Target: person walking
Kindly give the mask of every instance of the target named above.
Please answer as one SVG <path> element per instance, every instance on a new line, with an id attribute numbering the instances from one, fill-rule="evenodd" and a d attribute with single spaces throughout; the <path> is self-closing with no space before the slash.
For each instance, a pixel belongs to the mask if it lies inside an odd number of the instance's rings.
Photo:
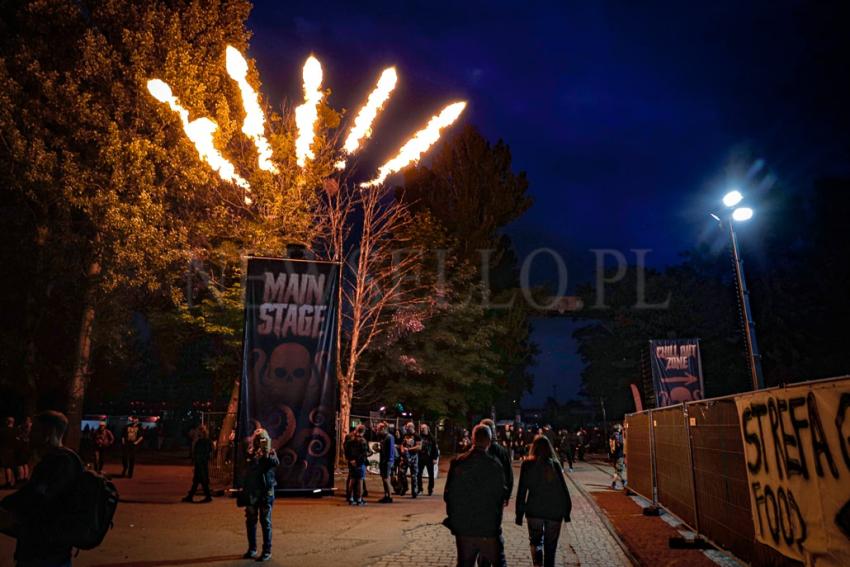
<path id="1" fill-rule="evenodd" d="M 391 494 L 391 483 L 390 479 L 395 460 L 395 452 L 396 452 L 394 436 L 388 432 L 388 425 L 385 421 L 378 424 L 377 433 L 380 444 L 380 453 L 379 470 L 382 481 L 384 493 L 384 497 L 377 502 L 381 503 L 392 503 L 393 501 Z"/>
<path id="2" fill-rule="evenodd" d="M 525 516 L 527 521 L 532 560 L 534 567 L 554 567 L 557 548 L 562 522 L 570 522 L 571 500 L 562 468 L 550 440 L 545 436 L 538 436 L 533 440 L 529 456 L 522 462 L 516 501 L 516 524 L 521 526 Z"/>
<path id="3" fill-rule="evenodd" d="M 77 486 L 83 472 L 82 462 L 74 452 L 63 446 L 62 441 L 68 426 L 68 420 L 63 414 L 53 411 L 45 411 L 34 417 L 30 434 L 31 447 L 38 462 L 33 469 L 30 481 L 21 489 L 0 501 L 0 531 L 18 534 L 14 556 L 17 566 L 58 567 L 71 567 L 71 544 L 49 541 L 47 527 L 55 524 L 55 518 L 62 516 L 72 509 L 76 501 Z"/>
<path id="4" fill-rule="evenodd" d="M 419 461 L 417 479 L 417 487 L 419 494 L 423 493 L 423 472 L 428 471 L 428 496 L 433 495 L 435 479 L 435 463 L 439 456 L 439 450 L 436 439 L 431 435 L 429 426 L 424 423 L 420 425 L 420 431 L 421 447 L 419 455 Z"/>
<path id="5" fill-rule="evenodd" d="M 488 453 L 499 461 L 503 468 L 506 489 L 503 504 L 505 507 L 508 505 L 513 488 L 514 481 L 512 464 L 507 450 L 501 445 L 495 441 L 497 437 L 497 431 L 495 423 L 492 419 L 485 419 L 480 422 L 490 429 L 493 441 L 489 446 Z M 494 562 L 487 557 L 483 556 L 479 559 L 478 563 L 479 567 L 490 567 L 494 564 L 503 567 L 506 565 L 506 556 L 504 548 L 504 540 L 500 537 L 497 542 L 498 546 L 498 560 Z"/>
<path id="6" fill-rule="evenodd" d="M 621 487 L 625 489 L 626 485 L 625 475 L 625 465 L 624 444 L 621 424 L 616 424 L 609 440 L 610 458 L 614 467 L 614 470 L 611 488 L 616 490 L 618 480 L 621 484 Z"/>
<path id="7" fill-rule="evenodd" d="M 250 441 L 247 464 L 242 484 L 242 490 L 236 504 L 245 506 L 246 530 L 248 549 L 242 558 L 255 559 L 259 562 L 271 560 L 272 538 L 272 508 L 274 503 L 276 482 L 275 471 L 280 462 L 271 444 L 271 438 L 265 429 L 260 428 L 255 431 Z M 257 556 L 257 547 L 256 528 L 258 520 L 262 530 L 263 544 L 261 555 Z"/>
<path id="8" fill-rule="evenodd" d="M 573 460 L 574 448 L 571 439 L 572 435 L 568 429 L 560 430 L 558 437 L 558 446 L 555 448 L 560 459 L 561 465 L 563 469 L 565 461 L 567 463 L 569 472 L 573 472 Z"/>
<path id="9" fill-rule="evenodd" d="M 344 450 L 346 460 L 348 464 L 351 494 L 348 500 L 349 505 L 356 505 L 361 506 L 366 504 L 363 498 L 363 488 L 365 476 L 368 453 L 368 448 L 367 443 L 364 437 L 365 426 L 361 424 L 356 427 L 354 431 L 347 441 Z"/>
<path id="10" fill-rule="evenodd" d="M 200 501 L 203 503 L 208 503 L 212 501 L 209 477 L 209 462 L 213 452 L 213 447 L 209 435 L 208 429 L 203 425 L 199 425 L 197 432 L 197 438 L 193 448 L 193 479 L 191 488 L 187 496 L 181 500 L 191 504 L 200 484 L 204 493 L 204 498 Z"/>
<path id="11" fill-rule="evenodd" d="M 114 444 L 114 436 L 110 430 L 106 427 L 106 422 L 102 420 L 94 434 L 95 458 L 95 470 L 100 473 L 103 469 L 105 452 Z"/>
<path id="12" fill-rule="evenodd" d="M 443 522 L 456 538 L 457 567 L 473 567 L 477 560 L 504 566 L 503 553 L 504 545 L 501 526 L 504 503 L 508 497 L 505 477 L 501 463 L 489 453 L 489 448 L 493 443 L 493 433 L 487 425 L 479 424 L 472 430 L 473 449 L 454 458 L 450 465 L 444 492 L 444 500 L 446 504 L 447 517 Z"/>
<path id="13" fill-rule="evenodd" d="M 406 423 L 400 447 L 401 459 L 401 466 L 399 472 L 399 476 L 403 487 L 407 487 L 407 474 L 409 469 L 411 496 L 413 499 L 417 498 L 418 486 L 417 478 L 419 473 L 419 456 L 421 449 L 421 438 L 417 434 L 413 421 Z"/>
<path id="14" fill-rule="evenodd" d="M 143 439 L 141 428 L 135 416 L 130 416 L 128 423 L 123 429 L 121 438 L 122 448 L 122 462 L 123 468 L 122 473 L 122 477 L 129 478 L 133 478 L 137 447 L 142 443 Z"/>

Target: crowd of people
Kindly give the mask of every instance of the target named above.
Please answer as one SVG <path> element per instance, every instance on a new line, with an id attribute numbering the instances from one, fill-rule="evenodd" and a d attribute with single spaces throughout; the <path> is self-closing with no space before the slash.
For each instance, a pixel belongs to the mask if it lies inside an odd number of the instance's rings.
<path id="1" fill-rule="evenodd" d="M 498 430 L 493 420 L 483 420 L 459 440 L 460 453 L 450 463 L 443 496 L 447 514 L 444 524 L 455 537 L 458 566 L 507 566 L 501 525 L 504 511 L 509 506 L 514 486 L 514 460 L 521 459 L 515 502 L 515 523 L 527 526 L 532 562 L 535 567 L 554 566 L 562 524 L 570 521 L 572 507 L 563 462 L 572 468 L 574 458 L 580 458 L 583 433 L 540 427 L 529 441 L 523 428 Z M 0 502 L 0 531 L 17 537 L 16 560 L 19 565 L 70 565 L 71 545 L 45 546 L 38 539 L 39 527 L 46 517 L 61 517 L 79 471 L 103 469 L 103 452 L 116 442 L 116 435 L 102 422 L 88 434 L 93 446 L 93 465 L 62 445 L 68 419 L 59 412 L 42 412 L 16 428 L 14 419 L 6 419 L 0 435 L 1 449 L 7 484 L 28 480 L 23 487 Z M 345 496 L 350 505 L 363 505 L 367 496 L 365 478 L 370 449 L 368 441 L 375 443 L 383 492 L 380 503 L 391 503 L 394 495 L 433 495 L 437 460 L 440 455 L 436 439 L 427 424 L 415 425 L 412 421 L 397 429 L 382 420 L 373 431 L 362 424 L 354 428 L 344 439 L 343 450 L 348 467 Z M 275 470 L 280 464 L 267 430 L 257 427 L 249 441 L 236 505 L 244 508 L 247 545 L 244 558 L 265 562 L 272 557 L 272 510 L 275 500 Z M 205 493 L 202 502 L 210 502 L 209 463 L 214 448 L 206 426 L 195 427 L 191 448 L 194 471 L 192 486 L 184 501 L 192 502 L 199 488 Z M 138 419 L 130 418 L 117 439 L 122 448 L 123 475 L 132 479 L 136 449 L 145 439 Z M 613 488 L 618 481 L 624 486 L 622 428 L 616 425 L 609 439 L 610 456 L 615 468 Z M 23 449 L 37 462 L 31 474 L 20 463 Z M 262 531 L 262 547 L 258 547 L 257 523 Z"/>

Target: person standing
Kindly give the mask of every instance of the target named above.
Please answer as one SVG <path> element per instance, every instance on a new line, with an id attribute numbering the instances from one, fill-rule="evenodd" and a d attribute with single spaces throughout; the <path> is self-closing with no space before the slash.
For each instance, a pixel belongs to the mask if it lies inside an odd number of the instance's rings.
<path id="1" fill-rule="evenodd" d="M 417 435 L 414 423 L 411 421 L 406 424 L 400 447 L 401 459 L 401 465 L 399 473 L 400 479 L 403 479 L 403 486 L 407 486 L 407 472 L 410 471 L 410 482 L 411 496 L 413 499 L 417 498 L 418 484 L 417 479 L 419 472 L 419 456 L 421 449 L 421 438 Z"/>
<path id="2" fill-rule="evenodd" d="M 188 494 L 181 500 L 191 503 L 197 491 L 199 484 L 202 488 L 204 493 L 204 498 L 200 501 L 203 503 L 208 503 L 212 501 L 209 477 L 209 462 L 213 452 L 213 448 L 206 425 L 199 425 L 197 432 L 197 438 L 193 450 L 193 477 L 192 486 Z"/>
<path id="3" fill-rule="evenodd" d="M 26 482 L 30 477 L 29 463 L 31 458 L 30 441 L 30 435 L 32 424 L 32 419 L 28 415 L 24 420 L 19 427 L 17 432 L 15 457 L 17 468 L 17 472 L 18 482 Z"/>
<path id="4" fill-rule="evenodd" d="M 15 475 L 15 453 L 17 432 L 15 428 L 15 418 L 12 416 L 6 416 L 4 425 L 0 430 L 0 466 L 2 466 L 4 472 L 5 488 L 13 488 L 16 482 Z"/>
<path id="5" fill-rule="evenodd" d="M 363 488 L 365 476 L 368 453 L 368 448 L 367 443 L 364 437 L 365 426 L 361 423 L 355 429 L 351 436 L 350 436 L 344 449 L 345 457 L 348 464 L 351 489 L 351 495 L 348 501 L 350 505 L 355 505 L 361 506 L 366 504 L 363 498 Z"/>
<path id="6" fill-rule="evenodd" d="M 76 488 L 83 471 L 82 462 L 74 452 L 63 446 L 62 441 L 68 426 L 68 420 L 63 414 L 53 411 L 46 411 L 34 416 L 30 438 L 31 447 L 38 461 L 32 472 L 30 480 L 23 488 L 0 501 L 0 530 L 17 534 L 17 541 L 14 558 L 18 566 L 57 567 L 71 567 L 71 544 L 60 544 L 45 539 L 47 526 L 55 525 L 55 519 L 72 510 L 76 500 Z"/>
<path id="7" fill-rule="evenodd" d="M 609 443 L 610 456 L 614 469 L 613 477 L 611 487 L 612 489 L 616 489 L 618 480 L 621 484 L 622 488 L 626 488 L 626 481 L 624 476 L 625 470 L 624 445 L 622 431 L 622 425 L 616 424 L 610 438 Z"/>
<path id="8" fill-rule="evenodd" d="M 565 461 L 567 463 L 569 472 L 573 472 L 573 445 L 571 441 L 571 434 L 567 428 L 559 432 L 558 439 L 558 444 L 556 450 L 560 460 L 562 469 Z"/>
<path id="9" fill-rule="evenodd" d="M 388 432 L 388 424 L 382 421 L 378 426 L 377 430 L 378 438 L 380 442 L 380 454 L 379 469 L 384 491 L 384 497 L 377 502 L 382 503 L 392 503 L 393 501 L 391 494 L 391 484 L 390 479 L 394 464 L 396 451 L 394 436 Z"/>
<path id="10" fill-rule="evenodd" d="M 420 427 L 421 450 L 419 456 L 419 461 L 417 479 L 417 487 L 419 494 L 423 493 L 423 472 L 427 471 L 429 475 L 428 480 L 428 496 L 433 495 L 434 484 L 435 480 L 435 463 L 439 456 L 439 450 L 436 439 L 431 435 L 429 425 L 422 423 Z"/>
<path id="11" fill-rule="evenodd" d="M 97 472 L 101 472 L 103 468 L 105 452 L 114 444 L 114 436 L 110 430 L 106 427 L 106 421 L 101 421 L 94 435 L 95 455 L 95 469 Z"/>
<path id="12" fill-rule="evenodd" d="M 123 429 L 121 438 L 122 448 L 122 462 L 123 468 L 122 473 L 122 477 L 129 478 L 133 478 L 137 447 L 142 443 L 143 439 L 141 429 L 138 420 L 135 416 L 130 416 L 128 423 Z"/>
<path id="13" fill-rule="evenodd" d="M 545 436 L 538 436 L 532 443 L 529 457 L 522 462 L 516 502 L 516 524 L 521 526 L 525 516 L 527 520 L 532 559 L 534 567 L 554 567 L 557 548 L 562 522 L 570 522 L 571 500 L 562 468 L 550 440 Z"/>
<path id="14" fill-rule="evenodd" d="M 246 530 L 248 549 L 242 558 L 255 559 L 260 562 L 271 560 L 272 536 L 272 508 L 274 503 L 276 482 L 275 471 L 280 462 L 271 444 L 271 438 L 265 429 L 260 428 L 255 431 L 251 439 L 246 470 L 242 485 L 242 492 L 237 503 L 245 506 Z M 257 547 L 256 528 L 258 520 L 262 530 L 263 546 L 261 555 L 257 557 Z"/>
<path id="15" fill-rule="evenodd" d="M 454 458 L 451 463 L 444 492 L 447 516 L 443 523 L 450 529 L 456 539 L 457 567 L 473 567 L 477 560 L 491 564 L 505 565 L 502 557 L 504 545 L 501 530 L 502 515 L 505 501 L 508 497 L 505 477 L 502 465 L 487 449 L 494 444 L 492 430 L 482 423 L 473 428 L 473 449 Z"/>
<path id="16" fill-rule="evenodd" d="M 462 433 L 461 437 L 458 443 L 458 448 L 457 448 L 459 455 L 468 451 L 472 448 L 472 441 L 469 433 L 465 428 Z"/>

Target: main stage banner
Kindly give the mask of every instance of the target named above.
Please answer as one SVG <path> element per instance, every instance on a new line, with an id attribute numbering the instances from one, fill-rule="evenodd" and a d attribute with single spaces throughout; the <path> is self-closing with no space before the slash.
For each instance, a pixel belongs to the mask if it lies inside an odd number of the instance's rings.
<path id="1" fill-rule="evenodd" d="M 654 389 L 658 408 L 670 405 L 702 399 L 704 390 L 699 345 L 699 339 L 663 339 L 650 341 L 650 357 Z"/>
<path id="2" fill-rule="evenodd" d="M 850 566 L 850 381 L 846 379 L 752 392 L 735 397 L 741 424 L 754 529 L 756 539 L 785 555 L 809 565 L 824 566 Z"/>
<path id="3" fill-rule="evenodd" d="M 281 462 L 277 470 L 278 490 L 308 490 L 333 487 L 333 468 L 335 456 L 335 418 L 337 401 L 336 348 L 340 265 L 335 263 L 286 259 L 250 258 L 247 265 L 244 317 L 244 344 L 239 416 L 239 463 L 243 463 L 248 440 L 258 426 L 267 429 Z M 235 478 L 237 485 L 241 476 L 237 466 Z"/>

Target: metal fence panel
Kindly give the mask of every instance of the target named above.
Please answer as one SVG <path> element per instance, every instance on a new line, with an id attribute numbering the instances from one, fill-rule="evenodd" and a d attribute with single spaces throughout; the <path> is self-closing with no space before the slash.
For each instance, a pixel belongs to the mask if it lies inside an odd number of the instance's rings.
<path id="1" fill-rule="evenodd" d="M 684 406 L 679 405 L 651 411 L 651 416 L 655 438 L 656 477 L 658 502 L 694 529 L 698 528 L 693 489 L 693 473 L 690 454 L 688 432 L 685 421 Z"/>
<path id="2" fill-rule="evenodd" d="M 692 444 L 696 499 L 700 532 L 713 542 L 724 547 L 745 561 L 752 561 L 753 540 L 754 536 L 744 451 L 738 420 L 738 415 L 734 398 L 689 403 L 687 407 Z"/>
<path id="3" fill-rule="evenodd" d="M 653 500 L 653 480 L 650 417 L 648 412 L 627 415 L 625 421 L 625 452 L 627 464 L 629 489 L 649 500 Z"/>

